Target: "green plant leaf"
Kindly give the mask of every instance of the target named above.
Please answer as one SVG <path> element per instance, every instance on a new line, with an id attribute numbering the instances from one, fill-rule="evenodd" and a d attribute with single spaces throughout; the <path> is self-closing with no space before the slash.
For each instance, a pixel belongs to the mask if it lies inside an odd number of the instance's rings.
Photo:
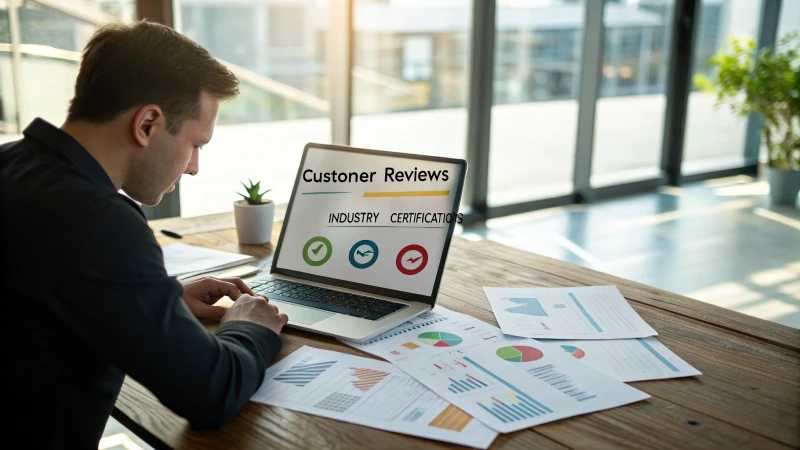
<path id="1" fill-rule="evenodd" d="M 750 38 L 733 37 L 729 39 L 729 48 L 716 54 L 708 60 L 710 70 L 706 73 L 699 73 L 694 76 L 694 84 L 698 89 L 715 93 L 718 106 L 727 105 L 733 113 L 743 116 L 753 113 L 760 114 L 764 120 L 762 135 L 767 146 L 770 166 L 782 168 L 800 168 L 800 153 L 797 149 L 800 138 L 800 32 L 793 32 L 781 39 L 771 48 L 757 49 L 755 41 Z"/>

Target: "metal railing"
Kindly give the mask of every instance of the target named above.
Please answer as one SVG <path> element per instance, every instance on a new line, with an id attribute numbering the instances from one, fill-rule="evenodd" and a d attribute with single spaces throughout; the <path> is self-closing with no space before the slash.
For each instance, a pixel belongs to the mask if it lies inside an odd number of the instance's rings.
<path id="1" fill-rule="evenodd" d="M 24 95 L 21 88 L 21 81 L 23 74 L 22 55 L 80 63 L 81 53 L 44 45 L 32 44 L 24 44 L 20 42 L 20 25 L 17 11 L 19 7 L 27 3 L 35 4 L 74 19 L 97 27 L 120 20 L 113 15 L 87 4 L 83 5 L 55 0 L 0 0 L 0 9 L 7 9 L 9 16 L 9 25 L 12 43 L 8 44 L 0 44 L 0 53 L 11 53 L 12 81 L 14 85 L 17 129 L 21 129 L 25 106 Z M 244 67 L 216 58 L 223 64 L 241 81 L 260 90 L 326 115 L 330 113 L 331 105 L 327 100 Z M 413 97 L 417 91 L 414 84 L 367 68 L 355 66 L 350 70 L 353 77 L 368 83 L 379 86 L 394 94 Z M 6 125 L 5 130 L 14 128 Z"/>

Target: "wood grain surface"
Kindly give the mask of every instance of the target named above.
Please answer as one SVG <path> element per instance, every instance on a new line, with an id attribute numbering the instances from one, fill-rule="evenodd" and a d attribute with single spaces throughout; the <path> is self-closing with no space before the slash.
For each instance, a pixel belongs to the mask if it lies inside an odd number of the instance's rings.
<path id="1" fill-rule="evenodd" d="M 626 406 L 566 419 L 498 437 L 491 449 L 629 449 L 658 448 L 683 449 L 736 448 L 771 449 L 800 447 L 800 331 L 593 270 L 486 241 L 475 242 L 454 237 L 437 304 L 497 325 L 482 288 L 486 286 L 558 286 L 616 285 L 635 310 L 659 333 L 658 339 L 678 355 L 703 373 L 700 377 L 630 383 L 635 387 L 652 395 L 651 399 Z M 275 448 L 297 449 L 318 448 L 342 449 L 451 448 L 456 446 L 368 428 L 255 403 L 248 404 L 227 426 L 215 431 L 192 431 L 186 421 L 165 408 L 149 391 L 128 377 L 115 406 L 114 417 L 156 448 L 238 449 Z M 190 230 L 182 240 L 156 235 L 162 245 L 179 242 L 253 255 L 267 272 L 281 224 L 276 223 L 272 243 L 259 246 L 238 244 L 231 217 L 216 216 L 187 219 L 165 219 L 150 222 L 154 231 L 165 227 L 174 231 Z M 369 357 L 326 336 L 285 328 L 279 360 L 305 345 Z"/>

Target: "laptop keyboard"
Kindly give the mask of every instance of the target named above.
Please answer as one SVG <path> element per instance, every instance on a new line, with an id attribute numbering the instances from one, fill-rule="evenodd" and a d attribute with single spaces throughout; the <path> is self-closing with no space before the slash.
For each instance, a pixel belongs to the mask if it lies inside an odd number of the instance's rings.
<path id="1" fill-rule="evenodd" d="M 406 307 L 407 305 L 319 287 L 277 279 L 264 279 L 247 282 L 255 293 L 262 296 L 286 302 L 365 319 L 370 320 L 378 320 Z"/>

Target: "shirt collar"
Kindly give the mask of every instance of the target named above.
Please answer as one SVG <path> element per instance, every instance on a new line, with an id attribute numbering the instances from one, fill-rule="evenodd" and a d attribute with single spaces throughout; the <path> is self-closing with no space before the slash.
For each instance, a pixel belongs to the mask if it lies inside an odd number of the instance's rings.
<path id="1" fill-rule="evenodd" d="M 113 183 L 106 172 L 93 156 L 79 143 L 67 133 L 44 120 L 40 118 L 35 118 L 23 132 L 24 136 L 37 140 L 67 157 L 77 168 L 92 179 L 107 185 L 116 191 Z"/>

